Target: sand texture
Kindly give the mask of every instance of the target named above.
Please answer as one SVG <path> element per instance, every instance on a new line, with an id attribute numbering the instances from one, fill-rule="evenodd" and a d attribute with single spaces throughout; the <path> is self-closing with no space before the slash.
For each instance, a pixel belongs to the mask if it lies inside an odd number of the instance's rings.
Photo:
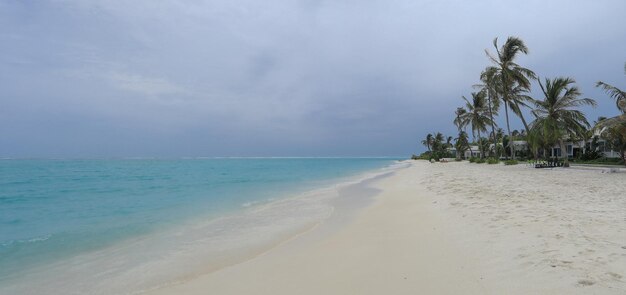
<path id="1" fill-rule="evenodd" d="M 316 227 L 248 261 L 199 276 L 183 283 L 150 292 L 150 294 L 626 294 L 626 173 L 603 174 L 596 170 L 556 169 L 534 169 L 523 165 L 513 166 L 461 163 L 429 163 L 417 160 L 406 168 L 400 168 L 392 175 L 369 183 L 367 187 L 378 191 L 372 204 L 351 214 L 348 222 L 332 222 L 341 219 L 343 210 L 335 210 L 332 217 Z"/>

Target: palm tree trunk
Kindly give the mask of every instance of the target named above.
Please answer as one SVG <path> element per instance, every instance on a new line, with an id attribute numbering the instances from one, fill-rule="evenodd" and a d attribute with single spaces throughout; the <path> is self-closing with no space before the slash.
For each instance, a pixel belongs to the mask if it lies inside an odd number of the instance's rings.
<path id="1" fill-rule="evenodd" d="M 516 106 L 519 111 L 520 111 L 519 116 L 523 124 L 526 131 L 527 137 L 529 136 L 530 132 L 530 131 L 529 127 L 520 109 L 518 104 L 516 102 Z M 533 153 L 531 149 L 529 147 L 528 150 L 532 153 Z"/>
<path id="2" fill-rule="evenodd" d="M 489 111 L 491 122 L 492 132 L 492 136 L 494 147 L 494 153 L 495 155 L 495 150 L 497 146 L 496 140 L 495 125 L 492 108 L 491 98 L 491 94 L 488 93 L 487 98 L 488 96 L 488 103 Z"/>
<path id="3" fill-rule="evenodd" d="M 482 159 L 484 155 L 484 152 L 482 144 L 481 133 L 479 129 L 478 131 L 478 141 L 480 154 L 480 158 Z"/>
<path id="4" fill-rule="evenodd" d="M 515 154 L 513 148 L 512 141 L 512 137 L 510 129 L 509 119 L 508 110 L 508 105 L 505 101 L 505 112 L 507 127 L 507 129 L 509 137 L 509 142 L 512 158 L 515 159 Z M 507 161 L 508 160 L 508 156 L 506 156 Z"/>
<path id="5" fill-rule="evenodd" d="M 520 111 L 519 116 L 523 124 L 526 131 L 526 134 L 530 134 L 529 126 L 528 125 L 522 113 L 521 114 L 521 109 L 520 109 L 518 104 L 516 102 L 516 106 L 519 111 Z"/>
<path id="6" fill-rule="evenodd" d="M 564 141 L 561 139 L 559 140 L 561 151 L 561 155 L 563 159 L 564 163 L 564 167 L 569 167 L 569 163 L 568 156 Z"/>

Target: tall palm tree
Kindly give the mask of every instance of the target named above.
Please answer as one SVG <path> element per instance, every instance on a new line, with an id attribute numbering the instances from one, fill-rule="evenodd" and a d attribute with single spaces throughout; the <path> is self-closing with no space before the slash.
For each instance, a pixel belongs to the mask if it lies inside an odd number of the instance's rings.
<path id="1" fill-rule="evenodd" d="M 493 72 L 493 74 L 499 81 L 499 86 L 500 96 L 505 106 L 505 113 L 509 137 L 511 137 L 508 109 L 511 108 L 514 113 L 521 119 L 528 134 L 529 128 L 520 108 L 525 100 L 530 99 L 524 93 L 530 90 L 531 83 L 529 79 L 535 79 L 536 76 L 534 72 L 515 63 L 515 59 L 520 53 L 527 54 L 528 49 L 522 40 L 516 37 L 509 37 L 502 47 L 498 48 L 497 38 L 494 39 L 493 44 L 496 51 L 496 56 L 492 55 L 488 50 L 485 50 L 488 57 L 494 65 L 486 68 L 485 72 Z M 514 148 L 511 144 L 511 152 L 514 159 L 515 157 Z"/>
<path id="2" fill-rule="evenodd" d="M 497 116 L 499 109 L 499 102 L 498 93 L 500 92 L 499 87 L 499 80 L 497 76 L 497 72 L 494 67 L 486 70 L 481 73 L 480 78 L 482 84 L 474 85 L 487 93 L 487 98 L 489 113 L 490 118 L 492 123 L 491 126 L 492 131 L 490 138 L 492 138 L 492 143 L 497 147 L 496 126 L 494 116 Z"/>
<path id="3" fill-rule="evenodd" d="M 429 133 L 427 135 L 425 140 L 422 140 L 422 144 L 427 147 L 428 151 L 431 152 L 431 148 L 433 141 L 433 135 Z"/>
<path id="4" fill-rule="evenodd" d="M 463 114 L 461 120 L 464 125 L 471 125 L 472 134 L 475 139 L 477 134 L 480 140 L 481 138 L 481 132 L 487 132 L 487 126 L 493 123 L 489 115 L 489 111 L 485 99 L 486 95 L 486 91 L 480 91 L 472 93 L 472 101 L 468 100 L 465 96 L 461 97 L 465 100 L 466 104 L 467 113 Z M 484 154 L 481 144 L 481 159 Z"/>
<path id="5" fill-rule="evenodd" d="M 564 142 L 565 137 L 582 136 L 590 126 L 584 114 L 574 108 L 586 105 L 595 106 L 596 102 L 592 99 L 588 98 L 578 98 L 581 94 L 575 85 L 575 81 L 570 78 L 559 77 L 551 80 L 545 79 L 545 87 L 539 80 L 539 84 L 544 95 L 544 99 L 534 101 L 536 108 L 531 112 L 536 118 L 532 123 L 533 128 L 537 129 L 536 131 L 544 136 L 544 140 L 550 144 L 558 143 L 560 147 L 565 167 L 569 166 L 567 151 Z"/>

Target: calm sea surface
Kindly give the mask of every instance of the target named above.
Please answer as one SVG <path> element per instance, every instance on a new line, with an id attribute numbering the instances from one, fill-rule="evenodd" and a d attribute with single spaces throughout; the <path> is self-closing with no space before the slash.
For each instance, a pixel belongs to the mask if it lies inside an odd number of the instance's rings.
<path id="1" fill-rule="evenodd" d="M 62 261 L 165 229 L 171 229 L 198 218 L 210 219 L 244 210 L 261 203 L 291 196 L 361 172 L 391 165 L 395 159 L 367 158 L 248 158 L 244 159 L 114 160 L 0 160 L 0 285 L 26 274 L 32 269 Z"/>

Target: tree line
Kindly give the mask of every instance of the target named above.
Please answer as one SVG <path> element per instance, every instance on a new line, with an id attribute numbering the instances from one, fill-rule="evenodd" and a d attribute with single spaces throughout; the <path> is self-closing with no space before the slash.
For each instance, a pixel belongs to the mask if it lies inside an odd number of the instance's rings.
<path id="1" fill-rule="evenodd" d="M 456 138 L 446 137 L 442 133 L 428 134 L 421 143 L 428 148 L 421 158 L 436 159 L 450 157 L 449 150 L 454 146 L 458 158 L 474 145 L 478 147 L 481 158 L 486 157 L 498 159 L 503 157 L 515 159 L 519 156 L 530 159 L 548 158 L 548 150 L 555 146 L 560 147 L 562 160 L 567 167 L 569 163 L 566 142 L 571 141 L 587 141 L 593 139 L 589 149 L 578 156 L 588 159 L 603 157 L 593 145 L 600 137 L 609 148 L 618 151 L 622 161 L 626 162 L 626 92 L 610 84 L 600 81 L 595 84 L 612 98 L 621 114 L 612 118 L 601 117 L 592 125 L 580 108 L 584 106 L 596 107 L 596 100 L 589 98 L 583 98 L 575 80 L 569 77 L 541 78 L 533 71 L 517 63 L 518 56 L 530 52 L 522 39 L 510 36 L 499 48 L 497 37 L 493 42 L 494 52 L 484 50 L 490 63 L 480 74 L 478 84 L 472 86 L 474 90 L 469 97 L 462 96 L 464 105 L 454 111 L 455 116 L 453 123 L 457 128 L 458 134 Z M 522 131 L 511 131 L 509 117 L 513 115 L 518 117 L 524 126 Z M 506 125 L 506 135 L 495 120 L 501 113 L 503 108 Z M 533 82 L 537 84 L 541 92 L 539 99 L 530 96 Z M 515 140 L 523 140 L 527 143 L 521 151 L 516 150 Z M 527 108 L 533 116 L 529 123 L 522 112 Z M 468 127 L 471 134 L 471 141 L 468 134 Z M 626 74 L 626 63 L 624 69 Z"/>

